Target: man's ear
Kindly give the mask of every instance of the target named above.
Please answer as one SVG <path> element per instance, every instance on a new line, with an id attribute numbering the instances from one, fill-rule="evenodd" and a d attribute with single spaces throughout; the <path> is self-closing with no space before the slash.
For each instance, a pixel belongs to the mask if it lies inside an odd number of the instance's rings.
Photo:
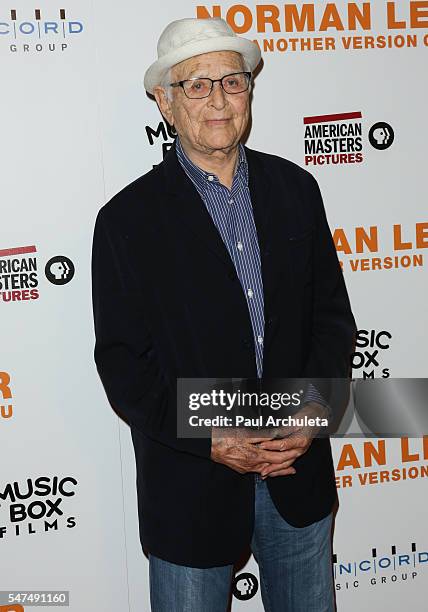
<path id="1" fill-rule="evenodd" d="M 166 92 L 164 88 L 160 86 L 156 86 L 153 91 L 153 95 L 154 95 L 159 108 L 161 113 L 170 125 L 173 126 L 174 122 L 173 113 L 171 108 L 170 101 L 167 96 Z"/>

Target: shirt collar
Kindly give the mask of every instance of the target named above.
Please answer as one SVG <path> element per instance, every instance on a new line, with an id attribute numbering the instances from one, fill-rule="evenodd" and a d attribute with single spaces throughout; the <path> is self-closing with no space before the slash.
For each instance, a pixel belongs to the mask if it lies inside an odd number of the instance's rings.
<path id="1" fill-rule="evenodd" d="M 204 192 L 207 189 L 214 186 L 219 187 L 220 183 L 218 178 L 215 174 L 207 172 L 192 162 L 189 157 L 185 153 L 180 141 L 179 136 L 177 136 L 175 142 L 177 156 L 179 161 L 186 173 L 193 182 L 200 193 Z M 248 165 L 243 144 L 239 142 L 238 149 L 238 162 L 233 181 L 235 185 L 238 178 L 238 185 L 248 185 Z"/>

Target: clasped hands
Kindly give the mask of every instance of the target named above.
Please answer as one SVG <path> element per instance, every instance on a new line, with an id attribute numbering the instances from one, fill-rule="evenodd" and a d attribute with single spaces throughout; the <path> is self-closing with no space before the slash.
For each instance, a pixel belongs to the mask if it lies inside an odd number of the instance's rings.
<path id="1" fill-rule="evenodd" d="M 306 452 L 319 429 L 315 427 L 308 427 L 289 426 L 272 429 L 272 437 L 250 437 L 244 427 L 233 429 L 233 434 L 225 428 L 213 428 L 212 433 L 211 460 L 221 463 L 242 474 L 249 472 L 257 472 L 263 478 L 295 474 L 296 470 L 293 466 L 294 461 Z M 309 402 L 293 416 L 300 418 L 306 416 L 313 418 L 326 416 L 327 411 L 325 407 L 315 402 Z"/>

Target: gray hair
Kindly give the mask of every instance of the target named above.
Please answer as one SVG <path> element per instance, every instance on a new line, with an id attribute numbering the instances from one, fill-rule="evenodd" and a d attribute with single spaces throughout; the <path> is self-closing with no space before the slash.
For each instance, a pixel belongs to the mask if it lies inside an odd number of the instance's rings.
<path id="1" fill-rule="evenodd" d="M 173 89 L 170 85 L 172 78 L 172 68 L 170 68 L 164 75 L 161 80 L 160 85 L 165 91 L 167 99 L 170 101 L 172 100 L 172 89 Z M 243 67 L 243 71 L 247 72 L 251 72 L 249 65 L 245 58 L 241 54 L 242 63 Z M 252 88 L 252 82 L 250 79 L 249 90 L 250 92 Z"/>
<path id="2" fill-rule="evenodd" d="M 171 67 L 164 75 L 161 80 L 160 85 L 165 91 L 167 99 L 170 101 L 172 100 L 172 87 L 170 86 L 172 70 Z"/>

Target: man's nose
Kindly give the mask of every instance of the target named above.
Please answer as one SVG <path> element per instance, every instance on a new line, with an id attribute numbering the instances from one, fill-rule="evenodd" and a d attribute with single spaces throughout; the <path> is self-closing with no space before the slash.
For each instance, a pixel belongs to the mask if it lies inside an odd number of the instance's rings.
<path id="1" fill-rule="evenodd" d="M 225 106 L 225 97 L 226 95 L 221 85 L 221 82 L 217 81 L 218 82 L 213 83 L 213 87 L 209 97 L 210 102 L 215 108 L 220 109 Z"/>

